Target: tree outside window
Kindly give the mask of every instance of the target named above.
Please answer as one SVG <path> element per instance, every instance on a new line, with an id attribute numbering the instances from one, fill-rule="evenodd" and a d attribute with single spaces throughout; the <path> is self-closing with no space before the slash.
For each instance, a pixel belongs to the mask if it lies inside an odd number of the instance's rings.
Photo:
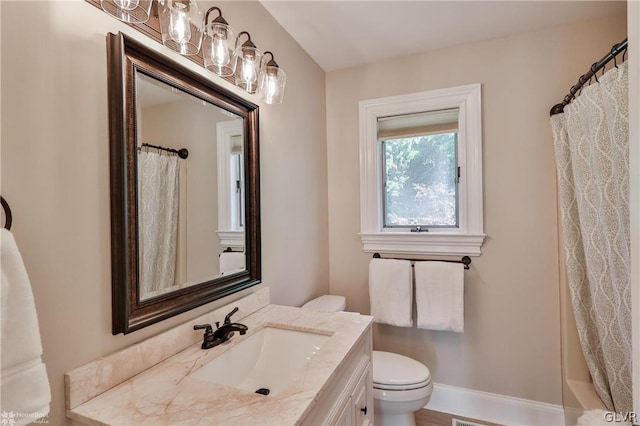
<path id="1" fill-rule="evenodd" d="M 456 154 L 457 132 L 443 133 L 391 139 L 382 141 L 382 150 L 384 169 L 384 190 L 383 213 L 385 227 L 458 227 L 457 165 Z"/>

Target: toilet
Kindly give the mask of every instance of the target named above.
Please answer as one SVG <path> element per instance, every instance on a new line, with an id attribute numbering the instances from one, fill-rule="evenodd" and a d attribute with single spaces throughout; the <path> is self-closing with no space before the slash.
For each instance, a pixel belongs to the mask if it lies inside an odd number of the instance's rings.
<path id="1" fill-rule="evenodd" d="M 398 354 L 380 351 L 373 351 L 372 357 L 373 375 L 373 390 L 375 419 L 376 425 L 415 426 L 414 412 L 423 408 L 430 399 L 433 390 L 433 386 L 429 369 L 423 364 L 411 358 Z M 330 295 L 324 295 L 305 303 L 302 309 L 324 312 L 336 312 L 345 310 L 346 302 L 344 296 Z"/>

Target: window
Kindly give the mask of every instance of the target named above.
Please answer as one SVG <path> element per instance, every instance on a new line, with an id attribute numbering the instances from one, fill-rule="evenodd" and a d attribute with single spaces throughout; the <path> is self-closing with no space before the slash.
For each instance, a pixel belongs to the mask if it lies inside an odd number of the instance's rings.
<path id="1" fill-rule="evenodd" d="M 458 109 L 404 116 L 378 118 L 378 140 L 381 145 L 383 227 L 387 229 L 394 228 L 411 228 L 415 231 L 432 228 L 458 228 L 458 170 L 457 161 Z"/>
<path id="2" fill-rule="evenodd" d="M 230 248 L 237 251 L 244 251 L 245 239 L 244 224 L 245 212 L 244 199 L 245 201 L 244 162 L 243 146 L 244 142 L 243 124 L 241 119 L 215 123 L 217 129 L 216 136 L 217 150 L 218 196 L 217 200 L 218 210 L 218 227 L 217 232 L 222 249 Z"/>
<path id="3" fill-rule="evenodd" d="M 482 185 L 480 84 L 360 102 L 361 198 L 361 235 L 364 251 L 387 253 L 478 255 L 484 238 L 482 223 Z"/>
<path id="4" fill-rule="evenodd" d="M 231 136 L 230 165 L 231 184 L 232 188 L 230 188 L 232 194 L 230 203 L 231 215 L 231 220 L 230 229 L 235 230 L 240 230 L 244 228 L 244 201 L 245 197 L 244 190 L 244 167 L 243 144 L 244 140 L 242 133 Z"/>

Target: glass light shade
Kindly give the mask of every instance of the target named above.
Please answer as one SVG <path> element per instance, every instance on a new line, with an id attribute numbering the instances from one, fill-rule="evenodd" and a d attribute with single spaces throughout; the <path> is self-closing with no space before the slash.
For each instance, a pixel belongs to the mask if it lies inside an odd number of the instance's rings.
<path id="1" fill-rule="evenodd" d="M 233 75 L 235 71 L 234 51 L 235 35 L 229 25 L 218 22 L 211 22 L 206 28 L 203 44 L 203 49 L 204 65 L 207 70 L 216 74 L 224 77 Z"/>
<path id="2" fill-rule="evenodd" d="M 120 20 L 124 22 L 136 24 L 146 22 L 150 16 L 150 12 L 153 1 L 151 0 L 101 0 L 101 6 L 104 11 Z"/>
<path id="3" fill-rule="evenodd" d="M 244 45 L 235 50 L 235 62 L 236 66 L 235 73 L 235 85 L 252 94 L 256 93 L 258 85 L 258 79 L 260 71 L 260 66 L 263 55 L 257 48 Z"/>
<path id="4" fill-rule="evenodd" d="M 277 66 L 266 66 L 261 73 L 259 83 L 258 90 L 260 94 L 260 99 L 269 104 L 282 104 L 286 82 L 286 74 L 282 69 Z"/>
<path id="5" fill-rule="evenodd" d="M 201 46 L 203 34 L 203 20 L 202 13 L 194 0 L 162 0 L 158 2 L 159 10 L 159 18 L 163 44 L 173 50 L 178 52 L 183 55 L 194 55 L 198 53 Z"/>

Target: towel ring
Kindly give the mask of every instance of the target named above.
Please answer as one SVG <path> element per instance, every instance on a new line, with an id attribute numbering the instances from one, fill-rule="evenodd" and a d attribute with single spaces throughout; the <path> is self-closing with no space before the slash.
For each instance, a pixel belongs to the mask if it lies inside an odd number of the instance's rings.
<path id="1" fill-rule="evenodd" d="M 4 228 L 8 230 L 10 230 L 12 223 L 12 215 L 11 210 L 7 202 L 4 197 L 0 196 L 0 202 L 5 213 L 5 223 Z"/>

